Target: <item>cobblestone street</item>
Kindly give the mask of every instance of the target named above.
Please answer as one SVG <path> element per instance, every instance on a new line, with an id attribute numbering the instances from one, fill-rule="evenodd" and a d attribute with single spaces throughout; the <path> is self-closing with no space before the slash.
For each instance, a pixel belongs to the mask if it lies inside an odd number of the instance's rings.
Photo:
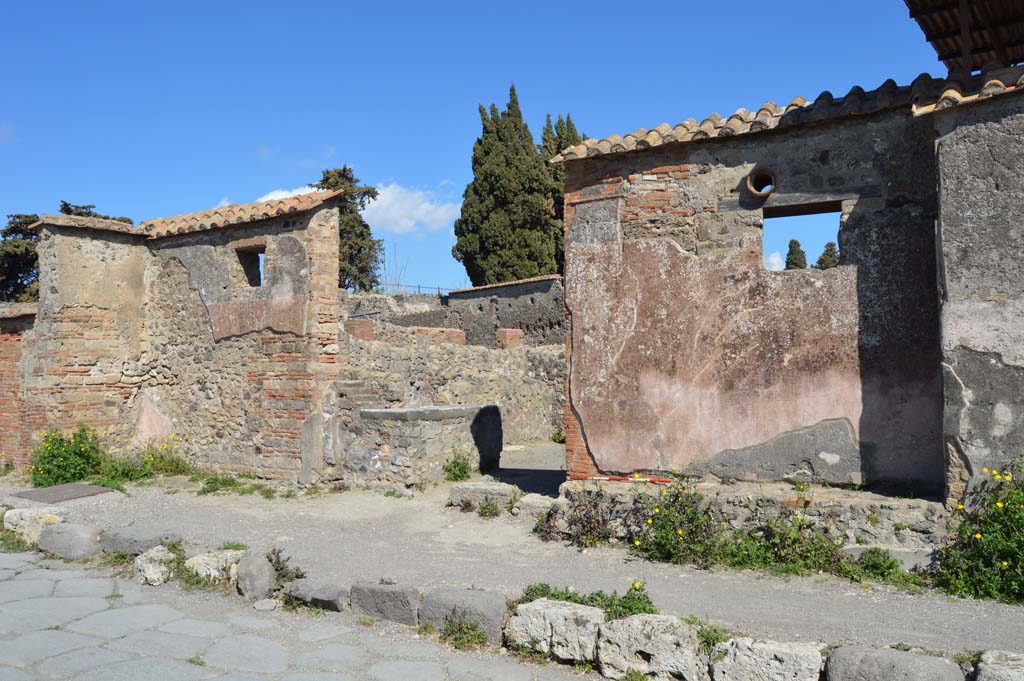
<path id="1" fill-rule="evenodd" d="M 145 680 L 186 681 L 193 679 L 319 681 L 330 679 L 396 681 L 538 681 L 581 677 L 570 669 L 527 665 L 496 653 L 460 653 L 434 641 L 423 641 L 410 629 L 381 621 L 365 627 L 352 613 L 325 613 L 316 617 L 307 610 L 257 613 L 238 599 L 206 591 L 184 592 L 173 585 L 156 590 L 116 576 L 111 570 L 44 559 L 38 554 L 0 554 L 0 681 L 60 680 L 89 681 Z"/>

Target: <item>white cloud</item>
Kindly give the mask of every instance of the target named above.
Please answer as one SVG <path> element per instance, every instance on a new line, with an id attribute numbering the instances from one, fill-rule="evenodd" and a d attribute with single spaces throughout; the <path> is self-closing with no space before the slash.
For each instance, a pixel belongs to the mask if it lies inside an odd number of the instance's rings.
<path id="1" fill-rule="evenodd" d="M 416 233 L 422 228 L 434 231 L 449 227 L 459 213 L 461 204 L 454 202 L 445 202 L 437 197 L 432 192 L 406 188 L 396 183 L 378 186 L 379 196 L 364 209 L 363 216 L 374 231 L 396 234 Z"/>
<path id="2" fill-rule="evenodd" d="M 771 253 L 765 257 L 765 268 L 771 271 L 782 271 L 785 266 L 784 258 L 780 252 L 776 251 Z"/>
<path id="3" fill-rule="evenodd" d="M 320 190 L 316 190 L 308 186 L 305 186 L 293 189 L 276 189 L 255 199 L 256 202 L 282 199 L 303 194 L 311 193 Z"/>
<path id="4" fill-rule="evenodd" d="M 9 124 L 0 121 L 0 144 L 12 142 L 14 139 L 14 128 Z"/>
<path id="5" fill-rule="evenodd" d="M 224 207 L 230 205 L 230 201 L 229 197 L 225 196 L 218 202 L 218 204 L 214 207 L 219 208 Z"/>

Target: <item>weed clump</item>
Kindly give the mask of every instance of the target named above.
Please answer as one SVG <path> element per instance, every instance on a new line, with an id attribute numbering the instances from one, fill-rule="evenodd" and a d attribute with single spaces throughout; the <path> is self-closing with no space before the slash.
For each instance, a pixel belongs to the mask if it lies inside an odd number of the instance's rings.
<path id="1" fill-rule="evenodd" d="M 460 452 L 454 452 L 451 458 L 442 464 L 442 468 L 446 475 L 446 480 L 452 482 L 464 481 L 469 479 L 471 472 L 471 463 L 468 456 Z"/>
<path id="2" fill-rule="evenodd" d="M 281 589 L 286 583 L 301 579 L 306 576 L 305 572 L 300 568 L 290 565 L 290 557 L 285 556 L 280 548 L 273 548 L 265 556 L 270 563 L 275 573 L 275 583 L 276 589 Z"/>
<path id="3" fill-rule="evenodd" d="M 568 588 L 555 588 L 545 583 L 532 584 L 525 589 L 523 597 L 517 603 L 524 603 L 543 598 L 596 607 L 604 611 L 608 620 L 619 619 L 638 614 L 658 614 L 658 610 L 654 605 L 646 590 L 646 584 L 636 580 L 621 597 L 615 592 L 607 594 L 601 590 L 587 594 L 581 594 Z"/>
<path id="4" fill-rule="evenodd" d="M 462 651 L 478 649 L 486 644 L 488 639 L 486 633 L 482 631 L 477 623 L 466 618 L 465 613 L 454 608 L 451 613 L 445 617 L 440 635 L 440 640 Z"/>

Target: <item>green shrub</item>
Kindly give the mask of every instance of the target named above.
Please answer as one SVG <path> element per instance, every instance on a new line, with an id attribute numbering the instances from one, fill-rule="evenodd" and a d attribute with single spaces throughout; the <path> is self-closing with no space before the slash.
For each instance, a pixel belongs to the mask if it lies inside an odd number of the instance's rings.
<path id="1" fill-rule="evenodd" d="M 1010 603 L 1024 603 L 1024 468 L 1018 464 L 1003 472 L 982 470 L 991 477 L 977 486 L 971 508 L 958 507 L 959 523 L 948 545 L 940 550 L 934 573 L 934 580 L 937 585 L 950 593 L 965 597 L 1003 600 Z"/>
<path id="2" fill-rule="evenodd" d="M 81 424 L 70 437 L 66 437 L 57 430 L 51 430 L 45 433 L 42 441 L 32 454 L 30 472 L 33 485 L 39 487 L 45 487 L 83 480 L 99 471 L 104 452 L 97 433 L 93 429 Z"/>
<path id="3" fill-rule="evenodd" d="M 285 556 L 280 548 L 273 548 L 265 556 L 270 563 L 275 573 L 275 584 L 278 589 L 282 588 L 286 583 L 301 579 L 306 576 L 305 572 L 300 568 L 290 565 L 290 557 Z"/>
<path id="4" fill-rule="evenodd" d="M 622 678 L 622 681 L 647 681 L 647 677 L 641 672 L 631 667 Z"/>
<path id="5" fill-rule="evenodd" d="M 485 497 L 482 503 L 477 510 L 479 516 L 487 519 L 491 519 L 497 517 L 501 514 L 501 509 L 495 501 L 489 497 Z"/>
<path id="6" fill-rule="evenodd" d="M 533 584 L 527 587 L 522 598 L 517 603 L 523 603 L 543 598 L 562 601 L 599 608 L 605 612 L 609 620 L 619 619 L 637 614 L 659 614 L 648 594 L 644 583 L 635 581 L 622 597 L 615 592 L 608 594 L 598 591 L 587 594 L 582 594 L 567 588 L 555 588 L 548 584 L 542 583 Z"/>
<path id="7" fill-rule="evenodd" d="M 468 480 L 471 472 L 471 463 L 469 458 L 464 454 L 460 452 L 454 452 L 451 458 L 441 466 L 446 475 L 446 480 L 453 482 Z"/>
<path id="8" fill-rule="evenodd" d="M 564 433 L 560 430 L 554 430 L 550 438 L 552 442 L 562 444 L 566 441 Z"/>
<path id="9" fill-rule="evenodd" d="M 23 540 L 15 531 L 4 528 L 0 528 L 0 552 L 5 553 L 19 553 L 33 550 L 33 546 Z"/>
<path id="10" fill-rule="evenodd" d="M 900 562 L 887 551 L 883 549 L 873 547 L 865 550 L 857 560 L 857 565 L 867 577 L 880 581 L 891 579 L 894 574 L 900 572 L 901 568 Z"/>
<path id="11" fill-rule="evenodd" d="M 722 534 L 720 520 L 703 498 L 684 483 L 676 483 L 662 490 L 659 497 L 648 497 L 644 498 L 645 516 L 638 519 L 643 531 L 633 538 L 634 552 L 651 560 L 674 563 L 692 563 L 705 568 L 719 562 L 718 557 Z"/>

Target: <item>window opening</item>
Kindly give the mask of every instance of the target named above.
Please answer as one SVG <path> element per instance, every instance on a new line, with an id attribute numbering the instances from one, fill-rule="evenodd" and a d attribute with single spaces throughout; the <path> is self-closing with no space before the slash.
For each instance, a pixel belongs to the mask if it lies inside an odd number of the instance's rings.
<path id="1" fill-rule="evenodd" d="M 837 202 L 830 203 L 764 209 L 762 241 L 762 252 L 765 269 L 779 271 L 790 269 L 830 269 L 839 265 L 838 234 L 842 212 Z"/>
<path id="2" fill-rule="evenodd" d="M 237 255 L 246 279 L 251 287 L 258 287 L 262 286 L 264 279 L 265 253 L 266 248 L 262 246 L 235 250 Z"/>

